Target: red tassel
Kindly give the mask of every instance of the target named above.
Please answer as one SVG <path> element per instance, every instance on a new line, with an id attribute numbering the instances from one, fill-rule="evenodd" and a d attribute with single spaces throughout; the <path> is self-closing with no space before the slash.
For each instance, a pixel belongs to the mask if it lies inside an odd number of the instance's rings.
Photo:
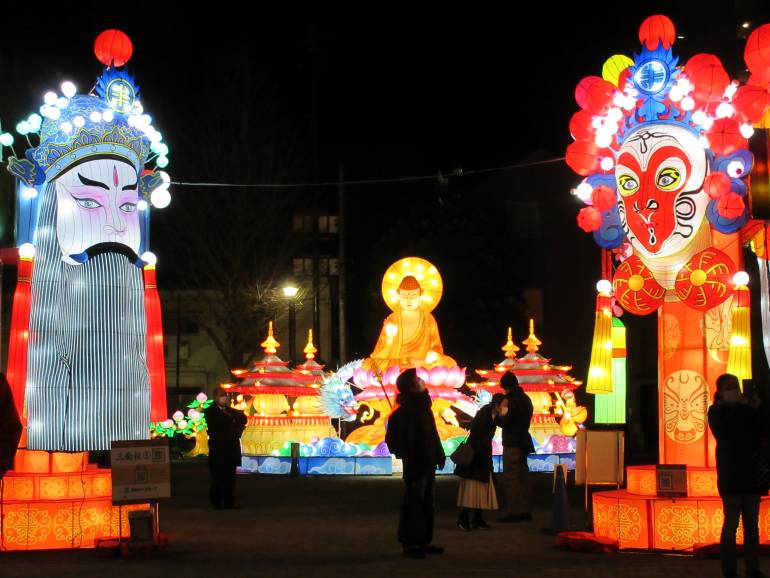
<path id="1" fill-rule="evenodd" d="M 9 346 L 8 363 L 6 372 L 17 411 L 22 420 L 22 423 L 26 424 L 26 413 L 23 411 L 24 407 L 26 380 L 29 333 L 31 291 L 31 278 L 34 265 L 32 260 L 28 258 L 18 258 L 18 278 L 13 301 Z"/>
<path id="2" fill-rule="evenodd" d="M 151 389 L 151 403 L 150 422 L 156 422 L 166 420 L 168 413 L 166 395 L 166 380 L 164 358 L 163 335 L 161 308 L 157 288 L 155 266 L 144 266 L 145 302 L 147 329 L 146 339 L 147 351 L 147 360 Z"/>

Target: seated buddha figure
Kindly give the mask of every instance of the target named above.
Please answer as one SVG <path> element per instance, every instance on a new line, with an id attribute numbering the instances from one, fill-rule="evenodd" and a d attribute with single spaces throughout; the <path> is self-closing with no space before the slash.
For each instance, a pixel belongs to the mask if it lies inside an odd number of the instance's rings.
<path id="1" fill-rule="evenodd" d="M 435 319 L 421 299 L 423 291 L 419 281 L 413 275 L 405 275 L 397 288 L 398 301 L 393 308 L 393 312 L 385 320 L 373 352 L 364 363 L 364 368 L 383 373 L 388 367 L 398 366 L 404 369 L 414 367 L 432 368 L 437 366 L 450 367 L 457 365 L 455 361 L 444 354 L 437 324 Z"/>

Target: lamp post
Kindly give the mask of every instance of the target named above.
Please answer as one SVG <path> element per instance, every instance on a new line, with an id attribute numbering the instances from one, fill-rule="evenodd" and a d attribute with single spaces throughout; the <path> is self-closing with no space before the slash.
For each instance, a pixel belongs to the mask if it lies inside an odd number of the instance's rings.
<path id="1" fill-rule="evenodd" d="M 295 343 L 296 339 L 295 334 L 296 327 L 295 312 L 295 298 L 299 289 L 295 286 L 291 284 L 287 284 L 282 290 L 284 295 L 288 300 L 288 309 L 289 317 L 288 321 L 289 327 L 289 359 L 296 364 L 295 353 Z"/>

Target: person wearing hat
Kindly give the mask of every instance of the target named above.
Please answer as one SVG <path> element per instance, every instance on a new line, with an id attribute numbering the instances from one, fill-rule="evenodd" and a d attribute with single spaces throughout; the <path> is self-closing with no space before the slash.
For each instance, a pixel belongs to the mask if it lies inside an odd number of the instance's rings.
<path id="1" fill-rule="evenodd" d="M 445 455 L 439 438 L 431 408 L 432 402 L 423 380 L 417 376 L 416 370 L 412 368 L 401 373 L 396 382 L 399 393 L 396 399 L 398 406 L 388 419 L 385 441 L 391 453 L 402 460 L 405 490 L 398 527 L 398 541 L 402 544 L 405 556 L 411 558 L 425 558 L 426 554 L 441 554 L 445 549 L 432 545 L 434 518 L 434 493 L 435 471 L 445 466 Z"/>
<path id="2" fill-rule="evenodd" d="M 508 414 L 497 417 L 497 423 L 502 429 L 503 457 L 503 473 L 502 478 L 505 490 L 506 515 L 498 519 L 498 522 L 508 523 L 533 520 L 529 510 L 531 502 L 531 483 L 527 460 L 528 455 L 535 450 L 529 430 L 533 409 L 531 400 L 520 386 L 514 373 L 508 371 L 501 377 L 500 384 L 508 401 Z"/>

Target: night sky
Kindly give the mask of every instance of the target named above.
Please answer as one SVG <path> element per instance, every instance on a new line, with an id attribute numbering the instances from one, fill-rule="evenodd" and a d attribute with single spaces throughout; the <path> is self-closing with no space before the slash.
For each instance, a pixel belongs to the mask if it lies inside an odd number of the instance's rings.
<path id="1" fill-rule="evenodd" d="M 673 49 L 683 59 L 702 51 L 718 54 L 733 77 L 743 72 L 742 42 L 736 39 L 737 25 L 745 19 L 770 22 L 770 10 L 765 2 L 655 2 L 531 3 L 526 16 L 516 3 L 497 10 L 443 6 L 430 11 L 402 3 L 350 8 L 327 4 L 306 10 L 298 5 L 277 13 L 255 3 L 245 18 L 237 4 L 219 1 L 203 10 L 180 4 L 176 9 L 143 3 L 144 12 L 122 13 L 115 3 L 80 4 L 7 8 L 0 59 L 0 119 L 8 128 L 38 107 L 43 93 L 69 78 L 82 90 L 90 85 L 101 69 L 92 52 L 93 39 L 104 28 L 121 28 L 134 40 L 134 56 L 128 66 L 143 91 L 142 101 L 170 148 L 169 172 L 175 181 L 258 182 L 311 182 L 336 179 L 341 164 L 347 180 L 447 173 L 562 157 L 570 140 L 566 124 L 576 109 L 573 90 L 581 77 L 599 74 L 606 57 L 638 49 L 637 29 L 644 18 L 657 12 L 671 16 L 681 37 Z M 368 354 L 386 310 L 378 296 L 380 276 L 388 264 L 411 252 L 431 258 L 444 274 L 445 300 L 436 312 L 448 352 L 472 367 L 498 360 L 506 325 L 514 323 L 517 342 L 525 336 L 521 289 L 528 287 L 528 242 L 517 245 L 504 209 L 507 196 L 547 186 L 549 198 L 539 217 L 548 224 L 541 240 L 533 282 L 553 285 L 551 272 L 563 266 L 568 273 L 561 280 L 563 300 L 581 311 L 571 317 L 545 296 L 546 327 L 539 331 L 556 362 L 574 364 L 579 377 L 586 369 L 592 329 L 594 284 L 598 277 L 599 250 L 574 224 L 578 208 L 568 192 L 579 180 L 560 164 L 533 170 L 452 179 L 442 188 L 436 181 L 348 187 L 350 328 L 351 353 Z M 184 225 L 174 221 L 174 203 L 194 202 L 206 189 L 172 187 L 173 202 L 159 223 L 169 231 Z M 162 263 L 174 258 L 159 231 L 153 248 Z M 279 151 L 266 136 L 271 130 L 292 136 Z M 161 286 L 176 283 L 160 266 Z M 336 199 L 336 189 L 327 188 L 318 195 Z M 298 160 L 275 167 L 284 154 Z M 248 118 L 249 130 L 238 130 L 240 118 Z M 645 335 L 655 335 L 648 322 Z"/>

